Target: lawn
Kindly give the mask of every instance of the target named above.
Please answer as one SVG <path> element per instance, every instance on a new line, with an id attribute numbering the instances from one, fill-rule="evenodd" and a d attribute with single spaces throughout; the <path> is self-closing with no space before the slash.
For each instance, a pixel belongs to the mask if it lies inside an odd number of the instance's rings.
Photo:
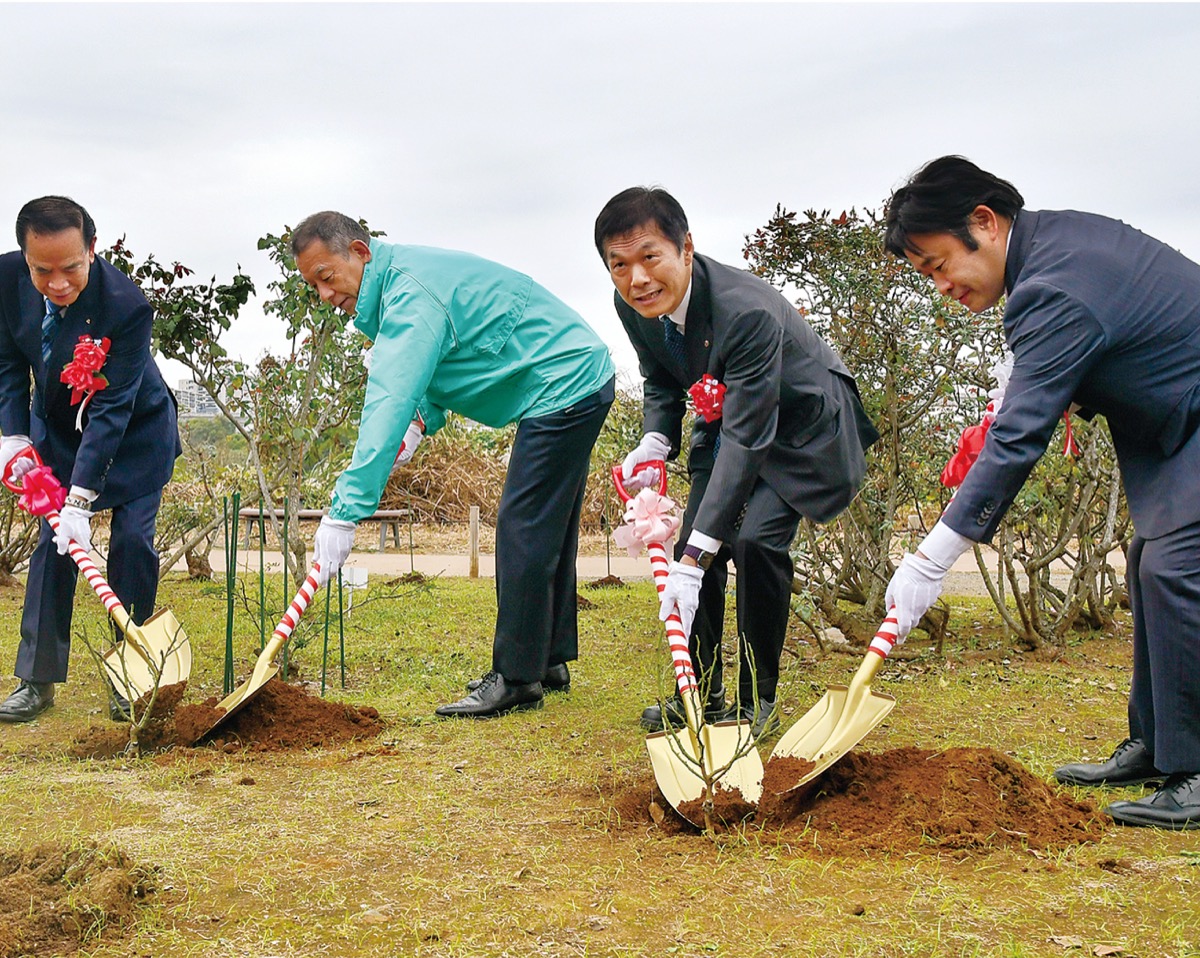
<path id="1" fill-rule="evenodd" d="M 59 688 L 55 707 L 29 725 L 0 727 L 0 850 L 10 862 L 35 845 L 63 854 L 116 854 L 147 891 L 130 916 L 83 909 L 91 928 L 78 954 L 100 958 L 155 956 L 683 956 L 1122 955 L 1155 958 L 1200 956 L 1200 834 L 1104 827 L 1098 840 L 1044 851 L 1010 841 L 955 848 L 930 844 L 891 849 L 832 842 L 832 831 L 784 834 L 750 823 L 712 838 L 629 813 L 629 796 L 650 795 L 653 779 L 637 719 L 641 708 L 670 685 L 651 584 L 580 591 L 593 605 L 580 612 L 581 650 L 570 694 L 549 696 L 543 709 L 488 722 L 435 721 L 432 710 L 489 667 L 494 595 L 491 581 L 434 580 L 360 598 L 346 624 L 346 686 L 341 688 L 331 655 L 328 697 L 378 709 L 386 726 L 380 738 L 306 752 L 203 747 L 132 759 L 79 759 L 70 750 L 92 727 L 111 726 L 100 679 L 77 641 L 69 683 Z M 885 667 L 875 685 L 897 697 L 897 707 L 857 750 L 868 755 L 913 746 L 938 752 L 961 747 L 993 749 L 1044 781 L 1059 763 L 1105 756 L 1124 735 L 1130 647 L 1127 634 L 1079 640 L 1056 657 L 1019 653 L 1005 646 L 983 601 L 953 599 L 958 634 L 938 657 L 919 634 Z M 159 593 L 189 631 L 196 657 L 188 702 L 222 693 L 225 601 L 221 587 L 172 578 Z M 785 728 L 858 666 L 859 654 L 829 653 L 791 639 L 781 686 Z M 323 635 L 320 594 L 290 656 L 310 691 L 320 694 Z M 40 905 L 36 886 L 27 907 L 0 916 L 0 956 L 67 953 L 50 938 L 4 949 L 22 918 Z M 13 662 L 22 594 L 0 591 L 0 661 Z M 237 633 L 237 675 L 244 679 L 258 650 L 257 617 L 241 611 Z M 104 610 L 80 587 L 76 621 L 98 633 Z M 1142 790 L 1080 790 L 1063 794 L 1100 805 Z M 68 887 L 62 909 L 83 892 Z"/>

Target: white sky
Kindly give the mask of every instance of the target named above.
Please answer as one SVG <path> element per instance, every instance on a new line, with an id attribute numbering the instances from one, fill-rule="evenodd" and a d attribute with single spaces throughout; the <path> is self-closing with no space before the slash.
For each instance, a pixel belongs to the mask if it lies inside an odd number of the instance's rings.
<path id="1" fill-rule="evenodd" d="M 227 280 L 240 263 L 263 294 L 274 273 L 255 240 L 322 208 L 364 217 L 393 241 L 466 249 L 523 270 L 581 312 L 605 339 L 622 369 L 632 370 L 634 356 L 613 313 L 611 285 L 591 242 L 594 217 L 610 196 L 631 184 L 661 184 L 682 201 L 699 251 L 739 266 L 744 236 L 766 222 L 778 202 L 793 210 L 877 207 L 928 158 L 958 152 L 1015 183 L 1031 208 L 1077 208 L 1116 216 L 1200 259 L 1200 123 L 1200 7 L 1187 4 L 318 4 L 4 4 L 0 51 L 2 126 L 0 222 L 12 223 L 25 200 L 52 192 L 72 196 L 90 209 L 104 246 L 123 233 L 132 250 Z M 283 344 L 281 327 L 252 304 L 222 344 L 247 359 Z"/>

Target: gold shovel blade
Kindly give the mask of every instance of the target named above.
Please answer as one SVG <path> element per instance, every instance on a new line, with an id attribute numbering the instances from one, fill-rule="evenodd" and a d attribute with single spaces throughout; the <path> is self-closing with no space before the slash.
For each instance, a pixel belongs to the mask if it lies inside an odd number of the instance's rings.
<path id="1" fill-rule="evenodd" d="M 239 710 L 263 688 L 280 670 L 274 663 L 274 659 L 286 640 L 277 632 L 260 654 L 250 677 L 215 706 L 224 712 L 197 740 L 204 739 Z"/>
<path id="2" fill-rule="evenodd" d="M 192 662 L 190 643 L 182 626 L 170 610 L 162 608 L 141 626 L 127 625 L 124 638 L 103 655 L 104 666 L 113 685 L 130 702 L 136 701 L 158 686 L 163 688 L 189 679 Z"/>
<path id="3" fill-rule="evenodd" d="M 711 778 L 723 769 L 717 782 L 725 789 L 737 789 L 748 803 L 756 805 L 761 796 L 764 770 L 761 758 L 753 743 L 750 722 L 729 721 L 702 725 L 699 733 L 703 746 L 702 751 L 689 729 L 656 732 L 647 736 L 646 743 L 656 781 L 665 798 L 682 816 L 698 826 L 704 826 L 702 815 L 684 813 L 680 807 L 703 796 L 704 780 L 701 776 L 701 750 L 705 769 Z"/>
<path id="4" fill-rule="evenodd" d="M 790 757 L 812 762 L 815 766 L 786 792 L 793 791 L 822 773 L 852 749 L 882 721 L 895 705 L 895 699 L 890 695 L 873 691 L 867 686 L 831 686 L 821 700 L 781 737 L 772 752 L 771 758 Z"/>

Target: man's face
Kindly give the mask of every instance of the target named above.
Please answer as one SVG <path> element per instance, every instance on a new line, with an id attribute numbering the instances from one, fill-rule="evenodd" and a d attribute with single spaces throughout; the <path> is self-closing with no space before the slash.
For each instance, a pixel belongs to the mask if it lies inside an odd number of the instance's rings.
<path id="1" fill-rule="evenodd" d="M 359 240 L 352 241 L 346 256 L 331 252 L 322 240 L 313 240 L 296 258 L 296 264 L 304 279 L 315 289 L 322 300 L 350 315 L 354 314 L 365 265 L 371 258 L 369 245 Z"/>
<path id="2" fill-rule="evenodd" d="M 59 307 L 69 306 L 75 302 L 88 284 L 90 267 L 94 260 L 94 237 L 90 246 L 84 243 L 82 229 L 71 228 L 53 233 L 41 234 L 30 231 L 25 236 L 25 258 L 33 284 L 37 291 Z"/>
<path id="3" fill-rule="evenodd" d="M 1004 293 L 1006 246 L 1010 223 L 997 217 L 989 208 L 980 206 L 973 213 L 968 227 L 979 248 L 972 250 L 958 237 L 949 233 L 934 233 L 911 236 L 919 252 L 907 251 L 907 258 L 918 271 L 932 280 L 940 293 L 961 303 L 974 313 L 979 313 L 995 305 Z"/>
<path id="4" fill-rule="evenodd" d="M 653 319 L 674 312 L 683 300 L 690 282 L 693 256 L 692 238 L 688 232 L 681 252 L 655 223 L 648 223 L 604 242 L 605 260 L 613 282 L 622 299 L 643 317 Z"/>

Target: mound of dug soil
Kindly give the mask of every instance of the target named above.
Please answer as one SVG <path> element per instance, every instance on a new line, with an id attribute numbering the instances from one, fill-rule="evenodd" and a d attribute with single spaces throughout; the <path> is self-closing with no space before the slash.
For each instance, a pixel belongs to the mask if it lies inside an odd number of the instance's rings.
<path id="1" fill-rule="evenodd" d="M 211 736 L 198 742 L 224 714 L 216 706 L 219 699 L 214 696 L 202 704 L 178 704 L 179 698 L 174 696 L 171 709 L 160 711 L 159 705 L 168 689 L 160 690 L 154 716 L 138 738 L 142 752 L 159 752 L 176 747 L 209 747 L 261 751 L 285 751 L 340 744 L 356 739 L 375 737 L 384 729 L 378 711 L 370 707 L 358 707 L 319 698 L 273 677 L 234 715 L 218 727 Z M 73 743 L 69 753 L 78 758 L 109 758 L 124 753 L 130 737 L 126 725 L 115 725 L 109 728 L 93 727 Z"/>
<path id="2" fill-rule="evenodd" d="M 1012 758 L 987 748 L 956 748 L 940 752 L 904 747 L 883 753 L 852 752 L 812 782 L 788 794 L 808 764 L 794 759 L 772 759 L 765 767 L 763 796 L 753 817 L 755 827 L 813 851 L 840 854 L 852 849 L 868 849 L 936 852 L 948 850 L 985 852 L 1007 846 L 1051 851 L 1100 838 L 1106 826 L 1093 803 L 1075 801 L 1063 790 L 1046 784 Z M 615 794 L 612 806 L 622 824 L 656 822 L 667 833 L 695 832 L 696 828 L 673 811 L 650 779 Z M 717 814 L 729 823 L 750 809 L 739 797 L 717 794 Z"/>
<path id="3" fill-rule="evenodd" d="M 154 890 L 150 871 L 131 864 L 121 851 L 92 845 L 70 847 L 45 845 L 18 852 L 0 852 L 0 958 L 25 958 L 29 956 L 64 956 L 76 953 L 83 944 L 120 935 L 133 921 L 137 908 Z"/>

